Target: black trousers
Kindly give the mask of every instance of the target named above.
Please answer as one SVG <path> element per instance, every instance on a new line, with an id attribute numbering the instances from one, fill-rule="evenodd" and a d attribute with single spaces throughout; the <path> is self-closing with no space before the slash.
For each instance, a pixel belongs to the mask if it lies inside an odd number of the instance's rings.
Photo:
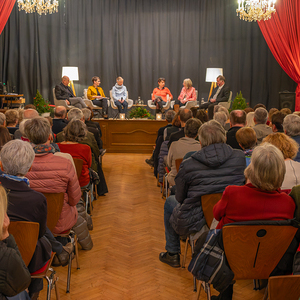
<path id="1" fill-rule="evenodd" d="M 96 99 L 92 101 L 94 105 L 101 107 L 102 107 L 102 113 L 103 115 L 107 115 L 108 113 L 108 105 L 107 101 L 109 100 L 106 99 L 102 99 L 100 100 Z"/>

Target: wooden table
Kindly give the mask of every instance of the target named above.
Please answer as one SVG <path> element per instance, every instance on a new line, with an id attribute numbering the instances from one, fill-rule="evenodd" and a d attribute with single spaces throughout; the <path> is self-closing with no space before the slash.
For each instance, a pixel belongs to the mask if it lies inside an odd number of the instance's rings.
<path id="1" fill-rule="evenodd" d="M 1 108 L 3 108 L 3 104 L 6 103 L 9 105 L 6 105 L 11 108 L 12 106 L 12 104 L 19 104 L 19 106 L 20 106 L 25 103 L 25 98 L 22 97 L 25 95 L 21 94 L 14 94 L 12 95 L 9 94 L 5 95 L 0 95 L 1 101 Z M 11 99 L 8 99 L 9 98 Z M 10 106 L 9 104 L 10 103 Z"/>

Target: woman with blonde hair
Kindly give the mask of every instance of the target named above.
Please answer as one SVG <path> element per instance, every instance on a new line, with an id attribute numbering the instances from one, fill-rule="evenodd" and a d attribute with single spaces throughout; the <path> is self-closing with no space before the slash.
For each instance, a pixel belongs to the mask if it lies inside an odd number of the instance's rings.
<path id="1" fill-rule="evenodd" d="M 190 78 L 186 78 L 183 82 L 183 87 L 180 94 L 178 98 L 179 99 L 175 101 L 175 104 L 178 104 L 180 107 L 186 105 L 187 102 L 190 101 L 196 101 L 197 97 L 196 95 L 196 91 L 194 87 L 192 87 L 192 82 Z"/>
<path id="2" fill-rule="evenodd" d="M 254 112 L 249 112 L 246 117 L 246 127 L 253 127 L 255 126 L 254 119 Z"/>

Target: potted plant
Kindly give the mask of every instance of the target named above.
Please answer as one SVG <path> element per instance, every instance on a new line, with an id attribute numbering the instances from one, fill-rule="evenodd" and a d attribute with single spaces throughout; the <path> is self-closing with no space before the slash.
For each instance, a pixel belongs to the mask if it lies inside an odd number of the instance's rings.
<path id="1" fill-rule="evenodd" d="M 36 108 L 36 109 L 40 115 L 46 117 L 46 116 L 50 116 L 52 109 L 49 104 L 48 100 L 45 100 L 38 90 L 37 91 L 36 95 L 34 99 L 34 104 Z"/>
<path id="2" fill-rule="evenodd" d="M 150 113 L 147 109 L 139 107 L 137 107 L 133 109 L 130 112 L 130 118 L 133 119 L 131 118 L 142 119 L 152 119 L 156 118 L 152 115 Z"/>

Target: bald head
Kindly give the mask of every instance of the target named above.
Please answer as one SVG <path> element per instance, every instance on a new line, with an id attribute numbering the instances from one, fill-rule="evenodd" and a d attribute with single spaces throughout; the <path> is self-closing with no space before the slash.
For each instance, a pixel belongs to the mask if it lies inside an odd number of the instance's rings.
<path id="1" fill-rule="evenodd" d="M 67 111 L 65 107 L 63 106 L 58 106 L 55 108 L 54 117 L 57 119 L 64 119 L 66 116 Z"/>
<path id="2" fill-rule="evenodd" d="M 39 117 L 39 115 L 37 111 L 33 109 L 27 109 L 26 111 L 25 109 L 23 115 L 24 119 L 32 119 L 38 117 Z"/>
<path id="3" fill-rule="evenodd" d="M 181 109 L 179 114 L 179 118 L 181 123 L 181 127 L 184 127 L 186 122 L 188 122 L 186 121 L 193 117 L 192 112 L 191 110 L 187 109 Z"/>
<path id="4" fill-rule="evenodd" d="M 246 113 L 242 110 L 233 110 L 230 114 L 230 121 L 231 127 L 235 126 L 239 126 L 241 127 L 245 126 L 246 122 Z"/>
<path id="5" fill-rule="evenodd" d="M 68 76 L 63 76 L 62 78 L 62 82 L 66 87 L 68 85 L 70 80 Z"/>

